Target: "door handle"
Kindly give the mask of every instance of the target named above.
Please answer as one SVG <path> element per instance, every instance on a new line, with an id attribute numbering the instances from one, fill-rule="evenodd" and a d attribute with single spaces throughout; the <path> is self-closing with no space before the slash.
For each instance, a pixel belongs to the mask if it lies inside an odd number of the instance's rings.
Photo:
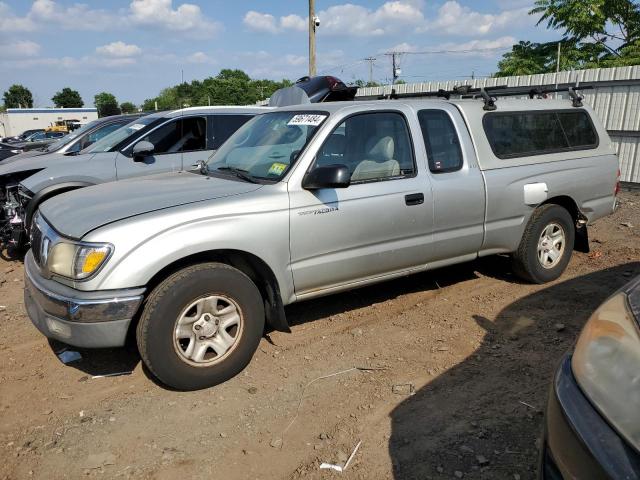
<path id="1" fill-rule="evenodd" d="M 422 193 L 414 193 L 416 194 L 411 194 L 405 195 L 405 202 L 407 206 L 418 205 L 425 203 L 424 202 L 424 194 Z"/>

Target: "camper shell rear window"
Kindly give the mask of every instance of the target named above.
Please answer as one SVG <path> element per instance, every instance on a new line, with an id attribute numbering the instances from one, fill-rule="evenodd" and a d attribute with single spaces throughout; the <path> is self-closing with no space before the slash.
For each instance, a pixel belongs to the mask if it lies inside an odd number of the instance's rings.
<path id="1" fill-rule="evenodd" d="M 597 148 L 599 141 L 597 133 L 589 114 L 584 110 L 568 109 L 570 110 L 551 110 L 512 112 L 498 112 L 486 114 L 483 119 L 483 125 L 487 138 L 496 157 L 500 159 L 507 159 L 568 151 L 585 150 Z"/>

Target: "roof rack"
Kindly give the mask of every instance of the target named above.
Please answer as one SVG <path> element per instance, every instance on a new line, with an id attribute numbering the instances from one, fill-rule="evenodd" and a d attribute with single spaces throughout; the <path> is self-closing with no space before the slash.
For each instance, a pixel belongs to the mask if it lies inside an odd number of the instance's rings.
<path id="1" fill-rule="evenodd" d="M 525 89 L 494 93 L 491 91 L 487 93 L 486 89 L 481 89 L 480 95 L 475 95 L 471 98 L 476 98 L 481 97 L 485 103 L 484 110 L 494 110 L 498 107 L 494 104 L 498 97 L 517 96 L 528 95 L 530 99 L 537 98 L 546 98 L 546 94 L 560 92 L 568 92 L 572 102 L 572 107 L 582 107 L 584 97 L 577 93 L 578 90 L 584 90 L 593 89 L 593 85 L 586 85 L 582 86 L 576 85 L 575 86 L 555 87 L 556 88 L 530 87 Z"/>
<path id="2" fill-rule="evenodd" d="M 484 102 L 484 109 L 490 111 L 497 109 L 496 102 L 498 97 L 519 96 L 528 95 L 530 99 L 537 98 L 546 98 L 546 94 L 558 92 L 568 92 L 571 99 L 573 107 L 583 107 L 583 97 L 576 92 L 579 90 L 593 89 L 592 85 L 545 88 L 541 86 L 533 87 L 529 87 L 525 89 L 509 90 L 507 85 L 503 85 L 490 87 L 472 87 L 469 85 L 461 85 L 455 87 L 451 90 L 440 89 L 432 92 L 398 93 L 393 88 L 390 94 L 380 96 L 378 99 L 423 98 L 437 97 L 449 100 L 452 95 L 460 95 L 461 98 L 481 98 Z"/>
<path id="3" fill-rule="evenodd" d="M 438 91 L 428 92 L 402 93 L 397 93 L 395 89 L 392 89 L 391 93 L 386 95 L 382 95 L 377 99 L 388 99 L 411 98 L 436 97 L 444 98 L 448 100 L 450 99 L 451 95 L 470 95 L 474 93 L 481 93 L 482 88 L 471 87 L 470 85 L 459 85 L 450 90 L 439 89 Z M 490 91 L 505 89 L 509 87 L 506 85 L 499 85 L 501 86 L 487 87 Z"/>

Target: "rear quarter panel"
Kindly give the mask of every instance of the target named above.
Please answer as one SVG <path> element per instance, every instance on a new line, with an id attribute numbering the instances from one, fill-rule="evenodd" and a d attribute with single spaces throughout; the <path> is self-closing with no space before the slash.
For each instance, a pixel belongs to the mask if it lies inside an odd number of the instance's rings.
<path id="1" fill-rule="evenodd" d="M 545 183 L 547 188 L 547 201 L 560 196 L 567 196 L 573 199 L 580 210 L 591 222 L 612 212 L 615 200 L 614 191 L 617 175 L 617 159 L 615 155 L 601 155 L 556 162 L 541 163 L 489 170 L 484 172 L 487 189 L 486 233 L 481 255 L 513 251 L 517 248 L 528 220 L 538 204 L 528 205 L 525 201 L 524 185 L 534 183 Z"/>
<path id="2" fill-rule="evenodd" d="M 483 122 L 484 116 L 491 113 L 484 111 L 482 102 L 474 100 L 456 102 L 469 127 L 476 150 L 479 164 L 485 178 L 487 197 L 485 236 L 480 255 L 512 252 L 516 250 L 530 216 L 537 206 L 560 196 L 567 196 L 574 200 L 581 212 L 592 222 L 613 212 L 615 204 L 615 185 L 617 180 L 618 160 L 608 134 L 592 109 L 587 104 L 582 107 L 590 116 L 599 139 L 597 148 L 504 159 L 500 159 L 495 156 L 484 131 Z M 498 111 L 571 110 L 571 103 L 567 100 L 510 100 L 500 98 L 497 103 Z M 545 184 L 546 193 L 538 203 L 525 202 L 525 184 Z"/>

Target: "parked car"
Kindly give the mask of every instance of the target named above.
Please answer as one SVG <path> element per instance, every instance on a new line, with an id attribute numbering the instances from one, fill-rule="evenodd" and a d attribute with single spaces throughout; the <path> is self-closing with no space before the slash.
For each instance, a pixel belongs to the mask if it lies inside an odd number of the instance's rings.
<path id="1" fill-rule="evenodd" d="M 640 277 L 637 277 L 601 305 L 590 318 L 580 335 L 573 353 L 566 355 L 556 373 L 548 403 L 545 422 L 545 433 L 541 458 L 540 477 L 544 480 L 569 479 L 640 479 L 640 388 L 638 373 L 640 369 Z"/>
<path id="2" fill-rule="evenodd" d="M 19 135 L 11 137 L 6 137 L 2 139 L 1 138 L 2 143 L 8 143 L 8 144 L 17 142 L 22 141 L 24 141 L 26 138 L 35 133 L 44 132 L 44 129 L 28 129 L 30 130 L 26 130 Z"/>
<path id="3" fill-rule="evenodd" d="M 51 143 L 64 136 L 64 133 L 56 132 L 37 132 L 30 135 L 23 141 L 19 141 L 8 144 L 0 143 L 0 161 L 12 157 L 30 149 L 41 148 Z"/>
<path id="4" fill-rule="evenodd" d="M 393 278 L 495 254 L 512 254 L 515 271 L 530 282 L 543 283 L 559 278 L 570 259 L 578 230 L 615 210 L 618 163 L 607 133 L 591 109 L 560 100 L 505 100 L 496 108 L 477 100 L 427 100 L 409 99 L 294 105 L 257 116 L 237 131 L 200 170 L 175 172 L 107 184 L 63 194 L 41 204 L 32 232 L 32 247 L 25 259 L 25 304 L 34 325 L 48 337 L 81 347 L 121 347 L 133 328 L 143 363 L 165 384 L 184 390 L 208 387 L 230 379 L 248 364 L 263 334 L 265 320 L 274 330 L 289 331 L 284 305 Z"/>
<path id="5" fill-rule="evenodd" d="M 14 249 L 22 246 L 29 240 L 27 236 L 33 213 L 43 201 L 63 192 L 101 183 L 166 171 L 176 171 L 188 168 L 197 161 L 204 161 L 238 128 L 256 114 L 265 111 L 266 107 L 196 107 L 168 112 L 158 113 L 139 118 L 102 138 L 78 155 L 68 156 L 55 153 L 13 161 L 9 159 L 0 165 L 0 246 L 5 245 Z"/>
<path id="6" fill-rule="evenodd" d="M 68 134 L 54 142 L 39 148 L 34 148 L 27 150 L 13 157 L 13 161 L 28 157 L 56 153 L 68 155 L 76 155 L 110 133 L 146 114 L 131 114 L 129 115 L 119 115 L 104 117 L 93 121 L 86 124 L 82 127 Z"/>
<path id="7" fill-rule="evenodd" d="M 64 132 L 52 131 L 35 132 L 29 136 L 23 141 L 16 142 L 9 144 L 11 152 L 15 154 L 19 154 L 26 150 L 41 148 L 60 139 L 66 135 Z"/>

